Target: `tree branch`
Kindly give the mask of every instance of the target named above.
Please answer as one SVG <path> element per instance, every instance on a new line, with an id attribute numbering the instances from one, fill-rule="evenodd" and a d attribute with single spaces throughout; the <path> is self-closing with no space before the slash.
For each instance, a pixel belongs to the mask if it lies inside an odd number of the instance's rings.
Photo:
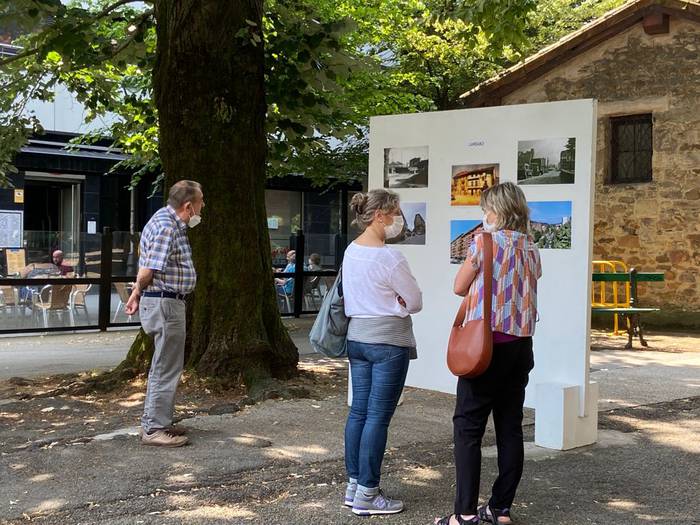
<path id="1" fill-rule="evenodd" d="M 136 29 L 108 55 L 103 55 L 96 60 L 97 63 L 101 63 L 105 60 L 115 57 L 125 50 L 135 40 L 137 36 L 143 32 L 143 26 L 147 19 L 154 13 L 153 8 L 144 12 L 131 23 L 136 25 Z"/>
<path id="2" fill-rule="evenodd" d="M 26 50 L 16 55 L 13 55 L 0 60 L 0 68 L 1 68 L 13 62 L 29 57 L 38 53 L 41 48 L 34 48 L 32 49 Z"/>

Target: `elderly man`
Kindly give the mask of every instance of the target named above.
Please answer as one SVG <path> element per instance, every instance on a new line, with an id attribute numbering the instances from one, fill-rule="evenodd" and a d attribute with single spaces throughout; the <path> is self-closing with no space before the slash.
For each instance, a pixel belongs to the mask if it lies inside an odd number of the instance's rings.
<path id="1" fill-rule="evenodd" d="M 293 293 L 294 289 L 294 278 L 288 277 L 283 278 L 276 278 L 275 281 L 279 293 L 289 295 Z M 286 258 L 287 260 L 287 264 L 282 273 L 295 273 L 296 250 L 290 250 L 287 254 Z"/>
<path id="2" fill-rule="evenodd" d="M 185 298 L 195 289 L 196 275 L 186 230 L 201 223 L 201 212 L 205 205 L 200 184 L 193 181 L 183 180 L 173 185 L 169 193 L 167 206 L 157 211 L 143 229 L 140 244 L 140 255 L 137 281 L 125 308 L 127 315 L 133 315 L 138 309 L 143 330 L 154 339 L 155 349 L 150 368 L 141 426 L 141 442 L 146 445 L 177 447 L 188 443 L 184 428 L 173 426 L 173 418 L 175 395 L 184 364 L 184 349 L 186 328 L 185 315 Z"/>

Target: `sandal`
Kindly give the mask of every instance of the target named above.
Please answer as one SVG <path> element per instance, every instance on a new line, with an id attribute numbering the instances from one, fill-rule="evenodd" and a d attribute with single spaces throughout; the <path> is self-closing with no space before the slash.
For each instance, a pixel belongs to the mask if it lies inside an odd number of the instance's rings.
<path id="1" fill-rule="evenodd" d="M 496 525 L 512 525 L 513 521 L 511 520 L 509 508 L 499 509 L 494 508 L 489 505 L 483 505 L 477 509 L 477 515 L 482 521 Z M 503 522 L 497 518 L 508 518 L 509 521 Z"/>
<path id="2" fill-rule="evenodd" d="M 449 525 L 451 517 L 453 516 L 456 518 L 458 525 L 479 525 L 479 515 L 477 515 L 472 518 L 468 520 L 463 519 L 460 514 L 450 514 L 440 519 L 435 525 Z"/>

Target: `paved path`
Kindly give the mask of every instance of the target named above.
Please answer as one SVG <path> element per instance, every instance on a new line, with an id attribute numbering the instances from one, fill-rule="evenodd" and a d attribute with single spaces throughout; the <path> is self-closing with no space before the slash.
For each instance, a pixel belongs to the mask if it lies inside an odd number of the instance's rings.
<path id="1" fill-rule="evenodd" d="M 126 355 L 136 333 L 135 329 L 104 332 L 84 332 L 72 334 L 29 336 L 6 336 L 0 338 L 0 380 L 12 377 L 38 377 L 54 374 L 77 372 L 88 370 L 104 370 L 116 366 Z M 308 332 L 313 322 L 313 318 L 306 317 L 299 319 L 287 319 L 283 322 L 288 326 L 293 340 L 302 355 L 314 353 L 308 342 Z"/>
<path id="2" fill-rule="evenodd" d="M 194 417 L 183 422 L 190 430 L 193 445 L 180 449 L 155 449 L 139 445 L 134 428 L 115 433 L 110 427 L 92 441 L 3 450 L 0 461 L 0 523 L 20 524 L 31 518 L 47 525 L 94 524 L 106 525 L 161 524 L 335 524 L 360 523 L 339 502 L 344 477 L 342 431 L 347 408 L 342 394 L 322 400 L 267 401 L 232 415 Z M 657 404 L 601 414 L 601 430 L 598 444 L 565 453 L 538 448 L 532 444 L 533 425 L 528 417 L 525 474 L 514 510 L 521 525 L 555 524 L 580 525 L 696 524 L 700 495 L 696 489 L 700 473 L 697 457 L 700 452 L 700 398 L 685 401 Z M 401 515 L 376 520 L 388 524 L 427 525 L 436 514 L 449 512 L 454 489 L 451 437 L 452 396 L 410 389 L 390 428 L 389 448 L 385 459 L 383 483 L 388 492 L 405 498 L 409 508 Z M 495 476 L 494 435 L 490 428 L 484 438 L 483 491 Z M 23 400 L 2 407 L 7 412 L 21 412 Z M 47 399 L 42 403 L 59 406 L 66 401 Z"/>
<path id="3" fill-rule="evenodd" d="M 700 353 L 696 352 L 673 353 L 653 351 L 613 350 L 591 352 L 591 380 L 599 382 L 600 388 L 599 410 L 650 404 L 700 395 Z"/>
<path id="4" fill-rule="evenodd" d="M 39 377 L 53 374 L 68 373 L 89 370 L 102 370 L 112 368 L 124 358 L 136 334 L 135 329 L 101 333 L 95 332 L 60 335 L 25 336 L 0 337 L 0 380 L 12 377 Z"/>
<path id="5" fill-rule="evenodd" d="M 607 349 L 591 353 L 591 379 L 600 383 L 601 398 L 600 409 L 607 410 L 612 408 L 639 405 L 700 395 L 700 352 L 670 352 Z M 91 333 L 21 337 L 8 337 L 0 339 L 0 380 L 17 376 L 29 378 L 57 373 L 64 373 L 111 368 L 120 362 L 126 354 L 136 332 L 132 330 L 102 333 Z M 284 320 L 301 355 L 314 355 L 307 338 L 313 319 L 308 318 Z M 693 338 L 687 335 L 661 337 L 659 342 L 677 349 L 681 346 L 697 349 L 699 338 Z"/>
<path id="6" fill-rule="evenodd" d="M 140 446 L 135 436 L 136 428 L 112 428 L 105 422 L 101 434 L 87 436 L 82 429 L 71 429 L 80 440 L 17 449 L 4 446 L 0 460 L 0 523 L 25 523 L 26 515 L 47 525 L 94 524 L 106 525 L 147 524 L 339 524 L 359 522 L 338 504 L 344 476 L 342 430 L 347 409 L 343 393 L 326 399 L 272 400 L 228 416 L 202 415 L 183 421 L 191 431 L 193 445 L 183 449 L 163 450 Z M 695 488 L 700 477 L 700 353 L 608 350 L 592 352 L 592 378 L 601 384 L 600 436 L 597 445 L 563 453 L 533 446 L 532 411 L 526 411 L 526 473 L 514 509 L 521 525 L 555 524 L 582 525 L 666 523 L 697 525 L 700 494 Z M 410 389 L 392 424 L 383 482 L 389 492 L 406 498 L 408 509 L 403 515 L 379 519 L 388 524 L 416 525 L 430 523 L 432 516 L 449 511 L 454 488 L 450 425 L 454 399 L 451 395 Z M 3 339 L 0 343 L 2 374 L 16 376 L 111 366 L 120 360 L 130 343 L 134 332 Z M 4 399 L 2 411 L 20 416 L 30 403 L 44 403 L 53 410 L 64 410 L 65 398 L 26 401 Z M 494 436 L 490 427 L 484 439 L 484 491 L 496 473 Z M 291 322 L 293 339 L 302 345 L 309 320 Z M 0 432 L 14 434 L 22 429 L 10 427 Z"/>

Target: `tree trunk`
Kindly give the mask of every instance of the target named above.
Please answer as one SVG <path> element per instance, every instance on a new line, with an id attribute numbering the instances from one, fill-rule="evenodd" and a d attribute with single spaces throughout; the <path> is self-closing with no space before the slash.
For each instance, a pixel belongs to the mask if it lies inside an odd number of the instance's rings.
<path id="1" fill-rule="evenodd" d="M 274 286 L 264 198 L 266 141 L 265 126 L 264 59 L 262 43 L 262 0 L 246 0 L 231 2 L 224 0 L 159 0 L 154 3 L 157 22 L 157 46 L 154 79 L 155 100 L 160 120 L 160 153 L 166 177 L 166 188 L 180 179 L 196 180 L 203 185 L 205 204 L 202 225 L 189 231 L 198 277 L 197 287 L 188 304 L 187 366 L 206 376 L 251 383 L 271 377 L 286 378 L 295 372 L 299 355 L 280 319 Z"/>

